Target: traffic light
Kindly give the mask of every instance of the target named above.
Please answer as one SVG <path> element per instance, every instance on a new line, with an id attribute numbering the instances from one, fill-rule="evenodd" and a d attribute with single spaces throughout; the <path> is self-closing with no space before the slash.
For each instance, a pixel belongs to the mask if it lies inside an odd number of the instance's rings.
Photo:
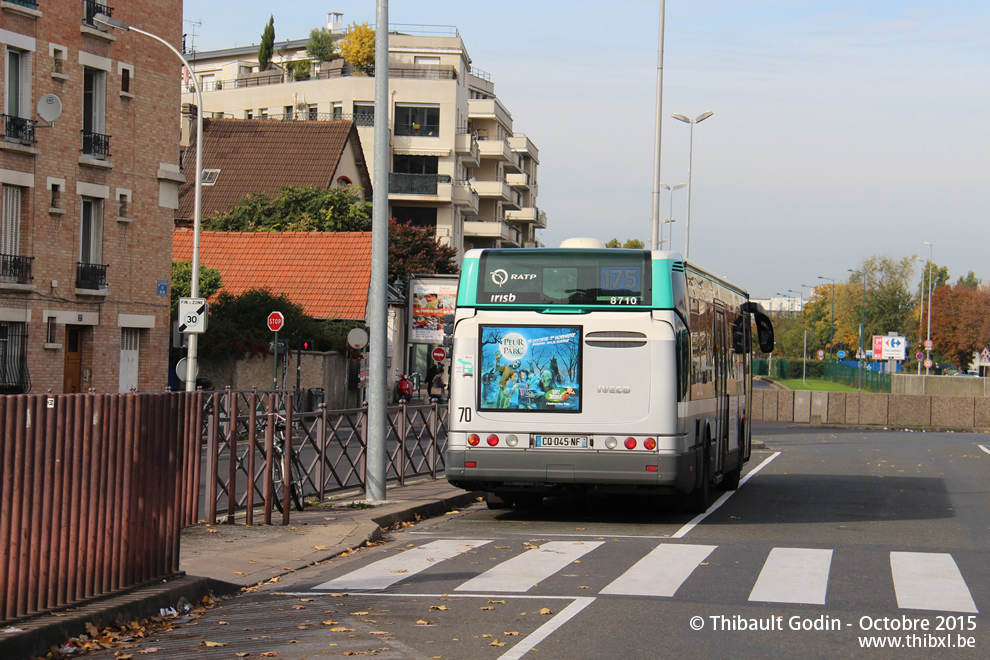
<path id="1" fill-rule="evenodd" d="M 312 351 L 315 350 L 315 344 L 314 340 L 310 339 L 300 339 L 300 345 L 299 343 L 300 350 Z"/>

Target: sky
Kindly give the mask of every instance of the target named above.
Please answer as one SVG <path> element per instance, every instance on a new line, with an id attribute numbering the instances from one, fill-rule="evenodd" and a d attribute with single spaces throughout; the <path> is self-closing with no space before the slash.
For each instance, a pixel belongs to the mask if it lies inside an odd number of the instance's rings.
<path id="1" fill-rule="evenodd" d="M 970 272 L 990 283 L 990 4 L 983 0 L 857 0 L 671 0 L 665 3 L 660 179 L 671 186 L 688 182 L 691 151 L 690 259 L 763 298 L 833 278 L 841 283 L 871 255 L 918 256 L 949 268 L 951 281 Z M 510 0 L 488 3 L 440 0 L 389 1 L 389 24 L 457 26 L 474 66 L 491 74 L 497 96 L 513 116 L 515 133 L 526 133 L 540 151 L 538 206 L 548 214 L 547 227 L 537 237 L 549 247 L 571 237 L 650 241 L 655 165 L 659 0 L 613 0 L 609 2 Z M 216 0 L 184 0 L 185 29 L 200 51 L 258 43 L 270 14 L 275 18 L 276 41 L 307 38 L 311 29 L 325 26 L 327 11 L 342 12 L 344 24 L 377 22 L 374 0 L 297 1 L 287 4 L 241 0 L 235 13 Z M 661 218 L 674 217 L 671 248 L 684 254 L 688 187 L 673 193 L 662 190 Z M 694 118 L 709 110 L 715 114 L 695 126 L 692 151 L 689 125 L 669 117 L 675 113 Z"/>

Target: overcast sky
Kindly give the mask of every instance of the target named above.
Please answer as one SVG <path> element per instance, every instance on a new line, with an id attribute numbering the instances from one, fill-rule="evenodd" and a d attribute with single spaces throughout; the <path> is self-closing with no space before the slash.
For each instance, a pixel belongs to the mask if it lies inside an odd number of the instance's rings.
<path id="1" fill-rule="evenodd" d="M 928 241 L 934 244 L 934 262 L 948 267 L 953 281 L 970 271 L 990 282 L 990 4 L 984 0 L 905 1 L 901 0 L 671 0 L 666 2 L 661 180 L 672 185 L 688 181 L 689 125 L 669 118 L 673 112 L 695 117 L 710 109 L 715 115 L 695 126 L 690 259 L 763 297 L 821 282 L 819 275 L 842 281 L 870 255 L 929 257 Z M 457 26 L 474 66 L 490 73 L 498 96 L 514 117 L 514 131 L 528 135 L 540 150 L 538 205 L 548 214 L 548 226 L 538 237 L 550 247 L 573 236 L 649 240 L 653 181 L 659 4 L 656 0 L 569 1 L 505 0 L 498 2 L 390 0 L 389 24 Z M 327 11 L 343 12 L 345 24 L 376 21 L 376 2 L 369 0 L 276 3 L 241 0 L 235 13 L 216 0 L 185 0 L 186 33 L 194 32 L 197 50 L 257 44 L 273 7 L 277 40 L 305 39 L 312 28 L 325 26 Z M 685 245 L 686 188 L 674 193 L 673 248 L 683 253 Z M 670 216 L 669 193 L 663 191 L 662 217 Z"/>

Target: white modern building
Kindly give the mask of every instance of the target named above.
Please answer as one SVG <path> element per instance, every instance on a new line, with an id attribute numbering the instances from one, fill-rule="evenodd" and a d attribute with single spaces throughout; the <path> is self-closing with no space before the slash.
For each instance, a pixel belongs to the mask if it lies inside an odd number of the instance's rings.
<path id="1" fill-rule="evenodd" d="M 458 248 L 460 254 L 473 247 L 531 247 L 537 245 L 536 229 L 546 228 L 546 215 L 537 205 L 539 151 L 529 137 L 515 132 L 512 115 L 497 97 L 490 75 L 473 67 L 457 27 L 392 25 L 389 37 L 389 105 L 387 123 L 389 134 L 389 216 L 402 221 L 435 228 L 439 242 Z M 374 172 L 374 131 L 383 125 L 374 112 L 374 77 L 357 71 L 342 59 L 319 63 L 308 60 L 305 40 L 277 42 L 271 68 L 260 72 L 256 46 L 186 54 L 203 91 L 204 116 L 295 121 L 350 119 L 356 123 L 369 171 Z M 343 35 L 341 14 L 330 14 L 328 29 Z M 183 103 L 196 103 L 187 79 Z"/>

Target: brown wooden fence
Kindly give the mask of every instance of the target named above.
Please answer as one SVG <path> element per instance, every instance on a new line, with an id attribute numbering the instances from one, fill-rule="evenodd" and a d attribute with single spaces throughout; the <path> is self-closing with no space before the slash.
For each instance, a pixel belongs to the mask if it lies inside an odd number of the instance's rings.
<path id="1" fill-rule="evenodd" d="M 0 463 L 2 467 L 0 510 L 0 622 L 69 605 L 174 575 L 178 570 L 181 521 L 178 513 L 192 504 L 182 502 L 183 494 L 199 489 L 180 482 L 191 466 L 198 466 L 198 434 L 186 432 L 199 424 L 196 398 L 203 395 L 179 393 L 82 394 L 0 396 Z"/>

